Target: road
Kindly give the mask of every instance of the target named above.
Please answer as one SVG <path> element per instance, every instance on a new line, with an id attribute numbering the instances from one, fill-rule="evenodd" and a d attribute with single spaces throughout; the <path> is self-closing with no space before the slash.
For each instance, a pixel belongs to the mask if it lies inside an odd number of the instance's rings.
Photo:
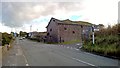
<path id="1" fill-rule="evenodd" d="M 21 40 L 20 41 L 17 37 L 15 45 L 11 48 L 7 54 L 2 57 L 4 57 L 3 60 L 3 66 L 96 66 L 94 67 L 99 66 L 118 66 L 118 60 L 114 59 L 112 59 L 96 55 L 85 52 L 71 47 L 66 46 L 68 47 L 66 47 L 61 45 L 60 47 L 60 45 L 46 44 L 38 42 L 34 42 L 30 40 L 25 39 Z"/>
<path id="2" fill-rule="evenodd" d="M 2 65 L 2 46 L 0 46 L 0 68 Z"/>

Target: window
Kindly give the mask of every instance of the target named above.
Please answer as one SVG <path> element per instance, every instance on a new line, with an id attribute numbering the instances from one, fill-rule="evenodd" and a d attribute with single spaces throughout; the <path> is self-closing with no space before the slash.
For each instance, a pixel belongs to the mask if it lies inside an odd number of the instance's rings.
<path id="1" fill-rule="evenodd" d="M 73 35 L 75 32 L 76 31 L 72 31 Z"/>
<path id="2" fill-rule="evenodd" d="M 92 35 L 89 36 L 92 37 Z"/>
<path id="3" fill-rule="evenodd" d="M 49 30 L 52 31 L 52 29 Z"/>
<path id="4" fill-rule="evenodd" d="M 82 24 L 81 27 L 82 28 L 83 28 Z"/>
<path id="5" fill-rule="evenodd" d="M 56 21 L 54 20 L 53 20 L 54 22 Z"/>
<path id="6" fill-rule="evenodd" d="M 47 38 L 47 36 L 44 37 Z"/>
<path id="7" fill-rule="evenodd" d="M 64 42 L 64 40 L 61 41 Z"/>
<path id="8" fill-rule="evenodd" d="M 49 33 L 47 33 L 47 36 L 49 36 Z"/>
<path id="9" fill-rule="evenodd" d="M 64 26 L 64 30 L 67 30 L 66 26 L 65 28 Z"/>
<path id="10" fill-rule="evenodd" d="M 60 43 L 61 41 L 61 36 L 60 38 Z"/>

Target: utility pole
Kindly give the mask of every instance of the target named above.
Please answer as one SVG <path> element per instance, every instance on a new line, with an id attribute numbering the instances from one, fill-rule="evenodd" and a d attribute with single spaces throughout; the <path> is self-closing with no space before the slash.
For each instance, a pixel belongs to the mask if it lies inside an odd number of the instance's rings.
<path id="1" fill-rule="evenodd" d="M 38 28 L 37 31 L 38 33 Z"/>
<path id="2" fill-rule="evenodd" d="M 14 37 L 17 37 L 17 30 L 15 28 Z"/>
<path id="3" fill-rule="evenodd" d="M 32 25 L 30 25 L 30 31 L 28 36 L 31 37 L 32 27 Z"/>
<path id="4" fill-rule="evenodd" d="M 92 27 L 92 36 L 93 46 L 95 42 L 94 37 L 94 24 Z"/>
<path id="5" fill-rule="evenodd" d="M 32 30 L 32 24 L 30 27 L 30 33 Z"/>

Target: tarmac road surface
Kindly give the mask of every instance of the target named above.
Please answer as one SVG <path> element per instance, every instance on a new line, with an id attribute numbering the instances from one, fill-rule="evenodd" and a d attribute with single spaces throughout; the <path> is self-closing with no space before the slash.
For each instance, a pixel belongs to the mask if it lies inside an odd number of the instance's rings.
<path id="1" fill-rule="evenodd" d="M 118 66 L 118 60 L 109 58 L 96 55 L 85 52 L 71 47 L 65 47 L 61 45 L 46 44 L 44 43 L 36 42 L 29 40 L 26 39 L 20 40 L 17 38 L 16 37 L 16 42 L 13 48 L 9 50 L 9 51 L 6 55 L 2 56 L 4 57 L 3 60 L 2 65 L 5 66 L 96 66 L 94 67 L 103 66 Z"/>

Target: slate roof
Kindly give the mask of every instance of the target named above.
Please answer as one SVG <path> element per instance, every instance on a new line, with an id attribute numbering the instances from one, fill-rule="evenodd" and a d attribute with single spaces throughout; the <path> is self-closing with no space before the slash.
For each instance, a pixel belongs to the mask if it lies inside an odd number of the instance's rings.
<path id="1" fill-rule="evenodd" d="M 59 20 L 52 17 L 47 26 L 46 25 L 46 29 L 49 25 L 52 19 L 57 20 L 55 21 L 60 21 L 55 23 L 65 24 L 69 24 L 74 25 L 75 24 L 82 25 L 86 25 L 90 26 L 94 24 L 88 22 L 82 21 L 72 21 L 68 19 L 64 20 Z"/>
<path id="2" fill-rule="evenodd" d="M 67 24 L 74 24 L 87 25 L 93 25 L 91 23 L 83 21 L 72 21 L 68 19 L 64 20 L 61 20 L 62 23 Z"/>

